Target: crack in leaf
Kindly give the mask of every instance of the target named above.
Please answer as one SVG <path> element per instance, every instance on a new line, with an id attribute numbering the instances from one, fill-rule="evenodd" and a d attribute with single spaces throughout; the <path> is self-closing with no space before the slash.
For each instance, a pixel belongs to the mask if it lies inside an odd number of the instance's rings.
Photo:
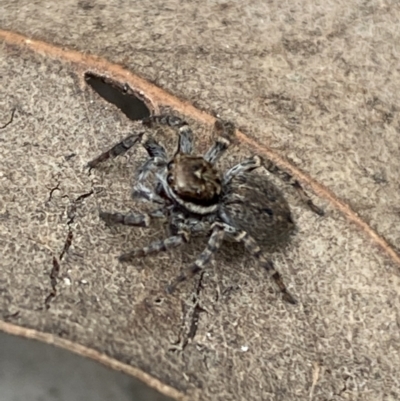
<path id="1" fill-rule="evenodd" d="M 177 352 L 183 352 L 186 347 L 194 338 L 197 332 L 200 314 L 207 311 L 203 308 L 200 305 L 199 297 L 202 286 L 202 282 L 204 273 L 202 273 L 198 281 L 193 298 L 193 306 L 189 312 L 185 313 L 185 305 L 183 302 L 183 313 L 184 315 L 180 332 L 178 337 L 178 341 L 171 346 L 168 351 Z M 188 327 L 185 334 L 185 328 Z M 187 317 L 190 317 L 188 322 Z"/>
<path id="2" fill-rule="evenodd" d="M 60 182 L 58 182 L 56 186 L 52 188 L 51 189 L 49 195 L 48 202 L 50 202 L 52 200 L 53 194 L 56 190 L 60 190 Z"/>
<path id="3" fill-rule="evenodd" d="M 74 236 L 71 226 L 75 219 L 78 206 L 82 203 L 83 200 L 94 194 L 93 188 L 91 191 L 78 196 L 70 205 L 67 213 L 68 219 L 66 224 L 68 228 L 68 233 L 62 250 L 58 259 L 53 255 L 52 268 L 50 272 L 50 277 L 51 291 L 45 299 L 44 303 L 47 310 L 50 308 L 50 304 L 52 300 L 56 297 L 57 293 L 57 288 L 58 280 L 61 268 L 60 263 L 68 252 L 72 244 Z M 60 181 L 56 186 L 50 190 L 49 201 L 50 201 L 55 190 L 59 190 Z M 68 197 L 68 195 L 64 195 L 64 197 Z"/>
<path id="4" fill-rule="evenodd" d="M 67 224 L 69 226 L 73 223 L 75 218 L 77 209 L 80 203 L 85 199 L 94 194 L 94 190 L 93 189 L 89 192 L 83 194 L 79 196 L 71 203 L 67 212 L 68 219 Z"/>
<path id="5" fill-rule="evenodd" d="M 60 265 L 56 257 L 54 255 L 53 257 L 53 265 L 50 274 L 50 278 L 52 290 L 51 291 L 44 301 L 46 309 L 50 309 L 50 303 L 55 296 L 56 296 L 57 292 L 56 285 L 57 287 L 57 280 L 60 270 Z"/>
<path id="6" fill-rule="evenodd" d="M 13 122 L 14 117 L 16 110 L 16 108 L 13 108 L 11 112 L 11 116 L 8 122 L 7 121 L 4 125 L 0 126 L 0 130 L 4 129 Z"/>
<path id="7" fill-rule="evenodd" d="M 61 261 L 63 257 L 68 251 L 72 243 L 73 235 L 73 233 L 71 229 L 70 229 L 68 233 L 67 238 L 65 242 L 64 247 L 59 257 L 60 261 Z"/>

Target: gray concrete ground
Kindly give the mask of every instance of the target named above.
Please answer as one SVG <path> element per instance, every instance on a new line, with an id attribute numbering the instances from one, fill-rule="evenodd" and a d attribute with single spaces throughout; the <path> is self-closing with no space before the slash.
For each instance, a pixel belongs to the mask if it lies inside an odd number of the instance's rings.
<path id="1" fill-rule="evenodd" d="M 170 398 L 164 397 L 137 380 L 122 373 L 107 368 L 93 361 L 68 352 L 62 349 L 35 341 L 0 333 L 0 401 L 84 401 L 94 400 L 99 401 L 166 401 Z"/>

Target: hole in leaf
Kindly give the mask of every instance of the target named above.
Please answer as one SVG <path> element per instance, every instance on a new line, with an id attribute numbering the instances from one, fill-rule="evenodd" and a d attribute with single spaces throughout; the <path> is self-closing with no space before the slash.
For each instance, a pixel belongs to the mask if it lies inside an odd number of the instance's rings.
<path id="1" fill-rule="evenodd" d="M 127 84 L 123 84 L 117 81 L 115 81 L 109 78 L 97 75 L 91 72 L 85 72 L 85 80 L 87 84 L 103 98 L 110 103 L 114 104 L 116 106 L 131 120 L 140 120 L 146 117 L 150 116 L 150 108 L 148 107 L 149 101 L 142 96 L 132 90 Z"/>

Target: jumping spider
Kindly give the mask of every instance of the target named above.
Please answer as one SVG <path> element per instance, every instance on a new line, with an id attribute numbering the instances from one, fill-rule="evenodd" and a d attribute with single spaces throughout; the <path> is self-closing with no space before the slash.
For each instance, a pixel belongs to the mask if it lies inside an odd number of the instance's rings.
<path id="1" fill-rule="evenodd" d="M 179 246 L 189 242 L 192 236 L 205 235 L 209 237 L 207 246 L 194 263 L 183 271 L 166 290 L 172 293 L 178 284 L 200 272 L 218 250 L 224 239 L 243 243 L 247 250 L 271 276 L 287 302 L 294 304 L 296 300 L 288 291 L 282 280 L 281 275 L 274 267 L 271 261 L 264 256 L 258 245 L 278 243 L 290 237 L 295 227 L 288 204 L 281 191 L 266 178 L 252 171 L 262 166 L 279 175 L 293 185 L 315 213 L 322 214 L 321 210 L 314 205 L 302 189 L 300 184 L 270 162 L 265 164 L 258 155 L 248 158 L 223 173 L 216 168 L 215 164 L 234 141 L 235 129 L 232 123 L 219 120 L 215 122 L 216 140 L 203 157 L 193 155 L 193 136 L 192 131 L 186 122 L 175 116 L 162 115 L 149 117 L 143 120 L 143 125 L 151 127 L 155 124 L 167 125 L 178 130 L 179 138 L 177 150 L 172 158 L 168 157 L 165 149 L 152 136 L 142 144 L 150 157 L 139 169 L 132 194 L 133 197 L 148 201 L 159 206 L 156 210 L 148 214 L 133 212 L 126 215 L 120 213 L 100 212 L 100 218 L 108 224 L 120 224 L 132 226 L 148 227 L 153 218 L 167 218 L 170 236 L 163 240 L 153 242 L 146 246 L 121 255 L 118 260 L 125 262 Z M 93 168 L 103 161 L 123 154 L 137 143 L 141 143 L 144 133 L 129 136 L 87 164 L 89 168 Z M 154 186 L 150 188 L 144 184 L 151 171 L 155 173 Z"/>

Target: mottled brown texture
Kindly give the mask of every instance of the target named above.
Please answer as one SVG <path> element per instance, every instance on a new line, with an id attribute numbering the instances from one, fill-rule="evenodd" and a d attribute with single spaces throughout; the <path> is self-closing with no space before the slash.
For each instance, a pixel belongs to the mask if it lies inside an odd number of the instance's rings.
<path id="1" fill-rule="evenodd" d="M 0 309 L 2 318 L 21 327 L 0 324 L 0 328 L 62 345 L 106 362 L 105 354 L 128 365 L 113 363 L 115 368 L 129 370 L 129 364 L 190 396 L 190 400 L 395 400 L 400 398 L 400 296 L 396 249 L 400 240 L 399 141 L 400 72 L 399 68 L 399 7 L 396 1 L 254 2 L 250 4 L 208 2 L 144 1 L 129 7 L 113 2 L 68 1 L 61 3 L 0 0 L 0 26 L 62 47 L 35 46 L 33 52 L 24 49 L 21 41 L 9 39 L 0 46 L 1 79 L 0 128 L 0 174 Z M 274 254 L 272 258 L 300 303 L 296 308 L 279 300 L 258 264 L 243 256 L 243 249 L 226 248 L 199 282 L 189 284 L 172 296 L 164 295 L 165 284 L 205 246 L 197 243 L 191 248 L 146 259 L 139 267 L 121 267 L 115 259 L 121 251 L 160 235 L 157 229 L 107 228 L 98 223 L 98 209 L 129 210 L 138 206 L 129 198 L 133 170 L 145 155 L 139 151 L 113 162 L 89 176 L 82 167 L 96 155 L 93 149 L 105 149 L 110 142 L 122 139 L 136 127 L 116 108 L 108 105 L 83 85 L 83 65 L 92 63 L 94 69 L 106 66 L 105 73 L 125 75 L 122 68 L 85 56 L 89 52 L 120 64 L 202 109 L 235 122 L 251 138 L 257 139 L 259 152 L 289 159 L 295 176 L 315 187 L 327 214 L 322 219 L 300 205 L 288 194 L 299 231 L 286 251 Z M 162 109 L 169 106 L 209 124 L 213 118 L 148 84 L 148 96 Z M 46 311 L 45 300 L 52 290 L 53 256 L 59 259 L 71 229 L 74 235 L 70 248 L 61 260 L 56 286 L 57 292 Z M 210 143 L 211 124 L 195 128 L 199 149 L 205 150 Z M 248 154 L 244 146 L 229 155 L 227 166 Z M 170 146 L 174 137 L 172 133 L 163 139 Z M 68 47 L 86 54 L 68 53 Z M 240 134 L 241 143 L 252 141 Z M 83 345 L 100 352 L 91 354 Z"/>

